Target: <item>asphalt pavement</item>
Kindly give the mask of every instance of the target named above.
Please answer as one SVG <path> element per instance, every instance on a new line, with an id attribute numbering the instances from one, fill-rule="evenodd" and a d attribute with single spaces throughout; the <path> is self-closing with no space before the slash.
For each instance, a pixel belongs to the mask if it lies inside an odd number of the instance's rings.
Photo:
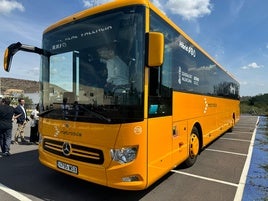
<path id="1" fill-rule="evenodd" d="M 14 144 L 11 145 L 11 157 L 4 157 L 0 156 L 0 200 L 9 201 L 16 201 L 20 200 L 25 201 L 38 201 L 42 200 L 49 201 L 98 200 L 105 201 L 122 200 L 135 201 L 139 200 L 144 201 L 207 201 L 237 201 L 242 199 L 244 189 L 251 158 L 256 131 L 256 124 L 258 117 L 250 116 L 242 116 L 238 124 L 234 127 L 233 132 L 227 132 L 218 139 L 205 148 L 199 156 L 195 165 L 190 168 L 185 169 L 180 166 L 174 169 L 146 190 L 140 191 L 125 191 L 104 187 L 69 176 L 55 171 L 41 165 L 38 159 L 38 145 L 28 143 Z M 30 130 L 29 125 L 25 128 L 26 137 L 29 138 Z M 17 128 L 15 124 L 14 130 Z"/>

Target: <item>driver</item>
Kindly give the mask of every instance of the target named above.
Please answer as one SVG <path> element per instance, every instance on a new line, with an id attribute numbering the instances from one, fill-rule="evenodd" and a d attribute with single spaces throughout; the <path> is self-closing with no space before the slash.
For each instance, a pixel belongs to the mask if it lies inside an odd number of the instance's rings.
<path id="1" fill-rule="evenodd" d="M 107 47 L 102 47 L 97 50 L 97 51 L 101 58 L 102 59 L 105 61 L 108 75 L 107 78 L 107 85 L 116 87 L 119 86 L 128 85 L 129 83 L 129 69 L 127 65 L 116 55 L 113 47 L 111 46 L 105 46 Z"/>

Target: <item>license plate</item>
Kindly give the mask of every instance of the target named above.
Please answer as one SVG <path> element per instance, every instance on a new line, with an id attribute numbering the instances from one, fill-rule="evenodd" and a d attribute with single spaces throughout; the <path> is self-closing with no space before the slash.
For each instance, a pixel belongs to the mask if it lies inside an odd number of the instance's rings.
<path id="1" fill-rule="evenodd" d="M 58 168 L 72 173 L 77 174 L 78 174 L 78 167 L 74 165 L 69 164 L 61 161 L 57 161 L 57 166 Z"/>

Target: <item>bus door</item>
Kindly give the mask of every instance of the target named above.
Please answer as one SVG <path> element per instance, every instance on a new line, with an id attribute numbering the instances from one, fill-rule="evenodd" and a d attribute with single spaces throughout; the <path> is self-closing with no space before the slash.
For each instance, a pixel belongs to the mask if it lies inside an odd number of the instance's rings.
<path id="1" fill-rule="evenodd" d="M 160 68 L 149 68 L 149 87 L 148 94 L 149 92 L 148 103 L 148 183 L 156 178 L 163 175 L 172 165 L 172 154 L 171 156 L 172 148 L 172 91 L 169 87 L 164 85 L 164 80 L 162 74 L 162 70 L 161 66 Z"/>

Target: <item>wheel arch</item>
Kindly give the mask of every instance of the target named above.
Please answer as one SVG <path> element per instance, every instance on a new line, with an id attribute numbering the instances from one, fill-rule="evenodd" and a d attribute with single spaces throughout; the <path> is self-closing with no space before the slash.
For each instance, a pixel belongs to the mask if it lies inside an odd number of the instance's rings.
<path id="1" fill-rule="evenodd" d="M 201 125 L 197 122 L 195 123 L 188 128 L 191 128 L 189 135 L 189 154 L 187 159 L 183 162 L 182 166 L 185 167 L 191 167 L 196 162 L 197 158 L 197 157 L 200 153 L 202 149 L 203 143 L 202 134 L 202 130 Z M 198 143 L 198 145 L 197 145 L 196 143 Z M 196 147 L 198 146 L 198 148 Z"/>
<path id="2" fill-rule="evenodd" d="M 199 151 L 203 148 L 203 134 L 201 124 L 198 122 L 197 122 L 192 126 L 191 131 L 194 127 L 197 128 L 198 132 L 199 142 L 200 142 Z"/>
<path id="3" fill-rule="evenodd" d="M 231 132 L 233 131 L 233 128 L 236 122 L 236 114 L 237 113 L 233 112 L 232 117 L 232 123 L 231 127 L 226 131 Z"/>

